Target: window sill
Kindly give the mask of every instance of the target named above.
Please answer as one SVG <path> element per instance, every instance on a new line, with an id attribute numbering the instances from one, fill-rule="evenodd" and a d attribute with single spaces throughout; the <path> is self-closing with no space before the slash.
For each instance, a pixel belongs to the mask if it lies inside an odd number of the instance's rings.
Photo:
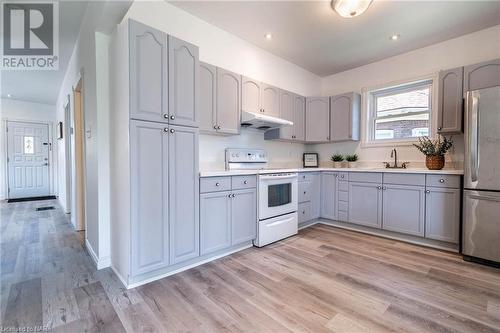
<path id="1" fill-rule="evenodd" d="M 413 144 L 418 143 L 418 139 L 412 139 L 410 140 L 402 140 L 378 141 L 362 142 L 361 145 L 362 148 L 369 148 L 388 147 L 400 147 L 404 146 L 409 147 L 413 146 Z"/>

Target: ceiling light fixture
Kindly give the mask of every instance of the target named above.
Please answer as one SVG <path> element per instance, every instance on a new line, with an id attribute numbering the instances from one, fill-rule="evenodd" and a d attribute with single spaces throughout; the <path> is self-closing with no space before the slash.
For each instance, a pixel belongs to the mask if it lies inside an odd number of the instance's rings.
<path id="1" fill-rule="evenodd" d="M 13 96 L 11 94 L 7 94 L 7 97 L 10 98 Z"/>
<path id="2" fill-rule="evenodd" d="M 390 36 L 389 39 L 395 41 L 396 41 L 400 38 L 400 34 L 394 34 Z"/>
<path id="3" fill-rule="evenodd" d="M 273 36 L 272 35 L 271 33 L 267 33 L 266 32 L 265 37 L 267 40 L 271 40 Z"/>
<path id="4" fill-rule="evenodd" d="M 358 16 L 365 12 L 368 8 L 372 2 L 372 0 L 332 0 L 331 5 L 334 10 L 341 16 L 345 18 L 350 18 Z"/>

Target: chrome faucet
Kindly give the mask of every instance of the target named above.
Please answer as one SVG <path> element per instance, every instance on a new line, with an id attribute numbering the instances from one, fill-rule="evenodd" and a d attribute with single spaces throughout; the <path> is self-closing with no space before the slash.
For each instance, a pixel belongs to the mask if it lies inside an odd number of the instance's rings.
<path id="1" fill-rule="evenodd" d="M 391 164 L 388 162 L 384 162 L 385 166 L 385 168 L 402 168 L 406 169 L 407 166 L 409 162 L 404 162 L 400 165 L 402 166 L 398 166 L 397 155 L 397 150 L 395 149 L 394 148 L 391 152 L 391 158 L 394 158 L 394 163 L 391 167 Z"/>

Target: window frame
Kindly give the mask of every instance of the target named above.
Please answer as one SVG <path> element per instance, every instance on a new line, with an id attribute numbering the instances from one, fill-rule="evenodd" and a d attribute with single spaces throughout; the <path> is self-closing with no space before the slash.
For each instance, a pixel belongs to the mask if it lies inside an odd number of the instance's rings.
<path id="1" fill-rule="evenodd" d="M 427 85 L 430 89 L 429 104 L 429 137 L 433 138 L 437 135 L 435 129 L 437 122 L 437 74 L 435 74 L 410 80 L 406 80 L 398 82 L 389 83 L 369 88 L 363 88 L 363 95 L 364 101 L 363 106 L 363 130 L 362 147 L 383 147 L 406 146 L 410 146 L 414 143 L 418 142 L 418 137 L 395 139 L 381 139 L 375 140 L 375 122 L 377 118 L 375 114 L 375 103 L 376 97 L 395 94 L 395 93 L 409 91 L 419 87 Z M 411 114 L 418 114 L 416 111 Z M 426 111 L 421 113 L 428 113 Z"/>

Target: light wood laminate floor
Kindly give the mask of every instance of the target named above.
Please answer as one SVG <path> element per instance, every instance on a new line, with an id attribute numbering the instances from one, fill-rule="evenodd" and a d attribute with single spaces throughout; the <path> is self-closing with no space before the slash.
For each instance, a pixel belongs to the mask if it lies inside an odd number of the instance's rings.
<path id="1" fill-rule="evenodd" d="M 110 269 L 97 271 L 84 249 L 81 235 L 72 231 L 68 218 L 60 209 L 40 212 L 34 211 L 37 206 L 58 205 L 54 200 L 24 203 L 1 204 L 1 315 L 3 328 L 36 326 L 62 332 L 98 331 L 119 332 L 341 332 L 500 332 L 500 270 L 465 262 L 457 255 L 395 241 L 319 225 L 302 230 L 298 235 L 261 249 L 252 248 L 164 279 L 130 290 L 125 289 Z"/>

